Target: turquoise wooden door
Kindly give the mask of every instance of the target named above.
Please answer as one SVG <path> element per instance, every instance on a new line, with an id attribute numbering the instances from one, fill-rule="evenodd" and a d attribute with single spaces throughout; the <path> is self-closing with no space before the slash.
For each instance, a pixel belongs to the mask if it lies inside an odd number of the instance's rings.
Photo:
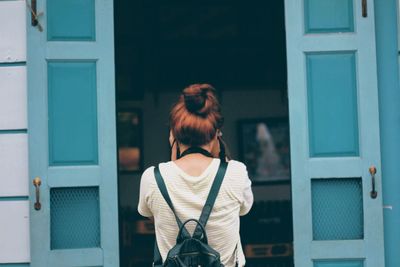
<path id="1" fill-rule="evenodd" d="M 287 40 L 288 79 L 292 164 L 292 188 L 295 267 L 384 267 L 383 227 L 378 108 L 377 80 L 374 17 L 374 1 L 348 0 L 285 0 L 285 9 Z M 372 185 L 373 176 L 378 197 L 371 197 Z M 370 166 L 375 166 L 377 173 L 373 175 L 369 171 Z"/>
<path id="2" fill-rule="evenodd" d="M 86 266 L 119 267 L 118 236 L 116 144 L 113 26 L 113 0 L 37 0 L 37 13 L 44 13 L 38 18 L 43 31 L 31 25 L 31 17 L 28 13 L 28 54 L 29 134 L 31 250 L 31 267 Z M 35 209 L 34 204 L 37 200 L 35 188 L 32 182 L 36 176 L 41 179 L 39 200 L 41 204 L 40 210 Z"/>

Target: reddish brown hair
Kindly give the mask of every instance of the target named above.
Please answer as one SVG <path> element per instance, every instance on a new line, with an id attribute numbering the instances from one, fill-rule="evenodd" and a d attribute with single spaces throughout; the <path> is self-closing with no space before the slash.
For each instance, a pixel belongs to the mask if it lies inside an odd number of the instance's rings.
<path id="1" fill-rule="evenodd" d="M 210 142 L 215 136 L 217 130 L 221 128 L 223 123 L 223 118 L 221 114 L 220 107 L 214 87 L 208 84 L 194 84 L 185 88 L 179 98 L 178 102 L 173 107 L 170 114 L 170 126 L 175 139 L 180 143 L 190 146 L 201 146 Z"/>

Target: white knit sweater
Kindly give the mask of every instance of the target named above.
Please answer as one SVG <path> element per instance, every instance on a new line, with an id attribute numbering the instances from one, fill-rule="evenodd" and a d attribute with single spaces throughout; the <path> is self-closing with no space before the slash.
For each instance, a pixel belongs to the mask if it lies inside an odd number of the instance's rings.
<path id="1" fill-rule="evenodd" d="M 234 252 L 237 244 L 237 255 L 240 267 L 245 265 L 245 260 L 240 240 L 239 230 L 240 226 L 239 216 L 244 215 L 249 211 L 253 203 L 253 195 L 251 189 L 251 183 L 244 163 L 230 159 L 224 179 L 213 209 L 206 226 L 206 230 L 210 246 L 220 253 L 222 263 L 227 267 L 234 267 L 236 256 Z M 179 218 L 183 222 L 191 218 L 199 219 L 202 208 L 205 202 L 219 166 L 220 160 L 215 158 L 200 176 L 190 176 L 182 170 L 172 161 L 160 164 L 160 170 L 165 182 L 171 199 Z M 142 175 L 140 189 L 140 196 L 138 210 L 141 215 L 148 217 L 154 217 L 157 242 L 163 260 L 165 259 L 169 250 L 175 245 L 178 232 L 178 227 L 172 212 L 162 196 L 156 184 L 154 173 L 154 167 L 149 167 Z M 186 226 L 190 234 L 194 232 L 195 224 L 189 222 Z"/>

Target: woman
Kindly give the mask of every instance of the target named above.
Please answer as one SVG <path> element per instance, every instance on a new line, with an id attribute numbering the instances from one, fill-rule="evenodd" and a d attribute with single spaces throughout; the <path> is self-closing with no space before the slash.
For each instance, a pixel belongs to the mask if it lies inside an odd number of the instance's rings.
<path id="1" fill-rule="evenodd" d="M 215 89 L 207 84 L 194 84 L 184 89 L 179 101 L 174 105 L 170 114 L 170 141 L 172 152 L 171 161 L 159 164 L 159 169 L 165 181 L 171 199 L 178 216 L 183 222 L 191 218 L 199 218 L 201 212 L 221 161 L 229 159 L 225 156 L 223 143 L 220 138 L 223 121 Z M 245 266 L 245 260 L 240 240 L 239 229 L 240 222 L 239 217 L 248 213 L 253 203 L 253 195 L 251 189 L 251 183 L 244 164 L 234 160 L 229 160 L 227 170 L 214 206 L 206 226 L 206 230 L 210 246 L 220 253 L 222 264 L 227 267 Z M 169 250 L 175 245 L 178 229 L 173 213 L 169 207 L 158 189 L 154 174 L 154 167 L 150 167 L 142 174 L 138 210 L 141 215 L 148 217 L 154 217 L 157 244 L 163 260 L 165 259 Z M 194 232 L 195 224 L 186 224 L 189 234 Z"/>

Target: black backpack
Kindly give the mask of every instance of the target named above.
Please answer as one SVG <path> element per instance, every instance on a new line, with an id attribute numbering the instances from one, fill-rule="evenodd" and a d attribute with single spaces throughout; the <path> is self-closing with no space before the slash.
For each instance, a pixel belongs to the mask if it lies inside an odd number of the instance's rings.
<path id="1" fill-rule="evenodd" d="M 219 253 L 208 245 L 207 235 L 205 229 L 205 227 L 213 207 L 221 185 L 227 168 L 227 164 L 225 161 L 221 161 L 219 168 L 202 211 L 199 220 L 194 219 L 190 219 L 182 223 L 176 213 L 170 198 L 165 184 L 158 167 L 156 167 L 154 171 L 157 184 L 162 195 L 174 214 L 179 228 L 176 244 L 173 248 L 169 250 L 167 257 L 163 263 L 156 241 L 154 252 L 154 259 L 153 266 L 158 267 L 221 267 L 225 266 L 221 262 Z M 197 223 L 193 236 L 191 236 L 185 227 L 186 224 L 192 221 Z"/>

